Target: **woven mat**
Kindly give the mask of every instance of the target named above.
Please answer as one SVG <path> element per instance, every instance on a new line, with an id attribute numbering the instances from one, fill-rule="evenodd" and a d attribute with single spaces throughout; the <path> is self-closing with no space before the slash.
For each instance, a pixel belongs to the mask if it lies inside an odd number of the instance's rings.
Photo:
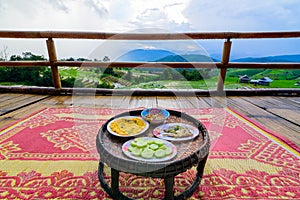
<path id="1" fill-rule="evenodd" d="M 117 113 L 124 112 L 124 110 L 77 108 L 54 108 L 44 109 L 2 129 L 0 133 L 0 198 L 5 199 L 110 199 L 102 189 L 98 180 L 97 171 L 99 157 L 95 147 L 95 139 L 99 129 L 104 122 Z M 193 109 L 181 109 L 180 111 L 188 113 L 201 121 L 208 129 L 212 142 L 211 151 L 205 169 L 203 178 L 199 187 L 190 199 L 300 199 L 300 149 L 287 140 L 267 130 L 230 109 L 212 108 L 199 110 Z M 162 198 L 164 194 L 164 185 L 163 180 L 140 177 L 129 174 L 121 173 L 120 182 L 120 190 L 128 196 L 143 199 L 155 199 Z M 175 177 L 175 193 L 185 190 L 193 181 L 195 171 L 193 168 Z M 105 171 L 107 181 L 110 182 L 110 170 L 106 167 Z"/>

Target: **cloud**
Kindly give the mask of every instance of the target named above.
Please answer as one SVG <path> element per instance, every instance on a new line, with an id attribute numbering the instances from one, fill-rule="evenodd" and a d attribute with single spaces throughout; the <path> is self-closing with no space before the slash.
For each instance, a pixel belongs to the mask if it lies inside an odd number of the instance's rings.
<path id="1" fill-rule="evenodd" d="M 172 4 L 171 4 L 164 6 L 165 13 L 166 13 L 169 19 L 170 20 L 175 22 L 176 23 L 187 23 L 188 21 L 188 19 L 184 16 L 182 12 L 185 8 L 187 4 L 183 3 L 174 3 Z"/>
<path id="2" fill-rule="evenodd" d="M 167 17 L 166 17 L 165 13 L 163 13 L 160 9 L 156 8 L 152 8 L 150 9 L 146 9 L 136 17 L 135 21 L 131 22 L 134 24 L 138 26 L 139 27 L 145 26 L 150 27 L 157 27 L 161 28 L 160 26 L 164 23 Z"/>
<path id="3" fill-rule="evenodd" d="M 299 1 L 292 0 L 288 1 L 279 1 L 267 0 L 263 1 L 259 0 L 251 0 L 253 1 L 242 0 L 238 1 L 234 0 L 212 1 L 208 0 L 192 0 L 184 11 L 184 13 L 194 30 L 203 31 L 256 31 L 285 30 L 292 27 L 288 23 L 296 25 L 296 20 L 298 21 L 298 25 L 294 28 L 299 30 L 299 17 L 300 19 L 299 12 L 294 8 L 299 8 Z"/>
<path id="4" fill-rule="evenodd" d="M 300 12 L 298 12 L 300 5 L 300 0 L 287 0 L 283 1 L 265 0 L 264 1 L 258 0 L 225 0 L 221 1 L 211 0 L 147 0 L 143 1 L 139 0 L 45 0 L 47 1 L 35 0 L 26 1 L 20 0 L 0 1 L 0 26 L 2 30 L 55 31 L 83 31 L 116 32 L 122 33 L 127 32 L 171 32 L 176 33 L 180 32 L 249 31 L 281 31 L 300 30 Z M 58 54 L 62 57 L 86 55 L 94 47 L 91 43 L 101 44 L 101 41 L 85 41 L 86 45 L 79 45 L 73 40 L 56 40 Z M 4 40 L 0 38 L 0 47 L 6 45 L 11 53 L 25 49 L 34 52 L 40 51 L 45 52 L 45 45 L 44 41 L 40 41 L 41 45 L 35 45 L 21 46 L 20 40 L 11 44 L 9 40 Z M 173 42 L 169 42 L 163 43 L 159 41 L 152 44 L 133 41 L 133 43 L 123 43 L 122 48 L 127 46 L 140 48 L 150 46 L 157 48 L 171 49 Z M 193 45 L 176 42 L 178 49 L 186 49 L 186 51 L 192 51 L 195 47 Z M 222 51 L 222 42 L 214 45 L 205 45 L 206 48 L 216 49 L 217 53 Z M 290 48 L 297 52 L 296 43 L 288 43 Z M 242 46 L 242 53 L 250 50 Z M 213 44 L 213 40 L 206 43 Z M 259 51 L 252 50 L 259 55 Z M 239 45 L 235 42 L 233 47 Z"/>
<path id="5" fill-rule="evenodd" d="M 162 7 L 164 8 L 152 8 L 146 9 L 139 13 L 130 23 L 136 26 L 137 29 L 143 29 L 148 28 L 159 29 L 176 32 L 185 31 L 190 29 L 189 25 L 186 20 L 184 16 L 179 13 L 181 12 L 177 10 L 173 10 L 171 9 L 176 7 L 166 6 Z"/>
<path id="6" fill-rule="evenodd" d="M 85 3 L 87 6 L 91 7 L 93 11 L 94 11 L 101 17 L 105 16 L 108 12 L 108 11 L 104 4 L 102 2 L 104 1 L 96 0 L 86 0 Z"/>
<path id="7" fill-rule="evenodd" d="M 54 7 L 53 8 L 64 11 L 64 12 L 68 13 L 69 11 L 69 9 L 67 5 L 66 4 L 67 2 L 66 1 L 58 0 L 48 0 L 49 4 L 50 4 Z"/>

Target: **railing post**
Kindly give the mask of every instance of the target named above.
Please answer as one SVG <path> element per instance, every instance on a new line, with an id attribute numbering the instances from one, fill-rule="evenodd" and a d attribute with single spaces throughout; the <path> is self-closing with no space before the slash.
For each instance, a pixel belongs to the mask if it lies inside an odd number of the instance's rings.
<path id="1" fill-rule="evenodd" d="M 230 56 L 231 46 L 232 43 L 229 38 L 224 43 L 222 58 L 221 64 L 222 63 L 224 65 L 228 64 Z M 224 91 L 224 85 L 226 74 L 226 68 L 221 68 L 220 71 L 218 78 L 218 80 L 217 91 L 220 92 Z"/>
<path id="2" fill-rule="evenodd" d="M 47 44 L 47 46 L 49 58 L 52 74 L 52 77 L 54 85 L 54 86 L 56 89 L 60 89 L 62 88 L 59 74 L 58 70 L 58 66 L 54 65 L 55 62 L 57 62 L 57 58 L 56 53 L 55 46 L 54 42 L 52 38 L 48 38 L 46 42 Z"/>

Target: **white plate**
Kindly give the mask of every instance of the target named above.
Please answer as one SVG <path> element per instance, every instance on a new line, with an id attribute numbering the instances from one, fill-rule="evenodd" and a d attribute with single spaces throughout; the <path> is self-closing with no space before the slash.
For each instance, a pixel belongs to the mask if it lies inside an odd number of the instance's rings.
<path id="1" fill-rule="evenodd" d="M 153 134 L 157 137 L 161 139 L 172 141 L 184 141 L 193 139 L 199 135 L 199 130 L 195 127 L 191 125 L 187 124 L 179 123 L 167 123 L 169 124 L 164 124 L 155 128 L 153 131 Z M 165 135 L 167 134 L 164 130 L 168 129 L 168 128 L 176 125 L 178 125 L 188 129 L 193 135 L 192 136 L 182 137 L 178 138 Z"/>
<path id="2" fill-rule="evenodd" d="M 131 143 L 134 139 L 130 140 L 126 142 L 122 145 L 122 150 L 125 155 L 133 159 L 141 161 L 150 162 L 158 162 L 167 161 L 173 159 L 177 154 L 177 149 L 175 145 L 170 142 L 156 138 L 146 137 L 141 137 L 148 141 L 149 140 L 159 140 L 163 141 L 164 145 L 168 148 L 171 148 L 173 153 L 165 157 L 161 158 L 152 157 L 151 159 L 147 159 L 145 158 L 139 157 L 132 155 L 130 151 L 128 149 Z"/>
<path id="3" fill-rule="evenodd" d="M 145 132 L 149 127 L 149 123 L 145 121 L 145 120 L 140 117 L 134 116 L 123 116 L 125 117 L 120 117 L 113 120 L 108 123 L 107 128 L 107 129 L 109 132 L 110 133 L 116 136 L 121 137 L 130 137 L 137 136 Z M 115 132 L 110 128 L 110 124 L 119 119 L 131 119 L 134 118 L 138 118 L 144 122 L 145 124 L 144 130 L 143 128 L 140 132 L 134 134 L 128 135 L 121 135 Z"/>

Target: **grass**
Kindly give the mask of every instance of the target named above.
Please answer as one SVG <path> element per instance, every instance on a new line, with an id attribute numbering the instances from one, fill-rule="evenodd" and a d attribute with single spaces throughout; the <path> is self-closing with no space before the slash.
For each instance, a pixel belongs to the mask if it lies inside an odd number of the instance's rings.
<path id="1" fill-rule="evenodd" d="M 184 81 L 166 80 L 156 81 L 146 83 L 142 83 L 128 87 L 124 87 L 124 89 L 140 88 L 143 89 L 152 89 L 156 88 L 163 89 L 197 89 L 210 90 L 214 90 L 218 87 L 217 86 L 218 77 L 214 77 L 209 79 L 197 81 Z M 274 80 L 271 84 L 270 82 L 270 86 L 255 86 L 252 84 L 243 83 L 239 83 L 237 78 L 231 77 L 226 77 L 225 82 L 225 89 L 232 89 L 253 88 L 300 88 L 300 86 L 294 86 L 297 81 L 293 80 Z"/>
<path id="2" fill-rule="evenodd" d="M 257 88 L 300 88 L 300 86 L 295 85 L 296 82 L 300 81 L 300 70 L 292 70 L 252 69 L 228 69 L 227 74 L 225 81 L 225 89 Z M 154 88 L 163 89 L 193 89 L 214 90 L 217 88 L 218 76 L 213 77 L 208 79 L 196 81 L 163 80 L 145 82 L 137 84 L 123 84 L 128 86 L 123 88 L 126 89 L 138 88 L 145 89 L 156 89 Z M 92 70 L 63 67 L 58 69 L 63 81 L 63 79 L 74 78 L 78 81 L 85 83 L 87 82 L 92 83 L 96 83 L 101 82 L 100 77 L 102 73 L 96 73 Z M 274 80 L 269 86 L 254 86 L 253 84 L 239 83 L 238 78 L 239 75 L 244 75 L 246 74 L 253 79 L 261 78 L 267 76 Z M 137 77 L 141 76 L 145 76 L 149 75 L 155 77 L 160 76 L 156 74 L 149 74 L 140 70 L 132 70 L 132 75 Z M 12 83 L 4 82 L 0 85 L 14 85 L 18 84 L 25 85 L 24 83 Z M 119 70 L 122 72 L 126 73 L 126 70 Z"/>

